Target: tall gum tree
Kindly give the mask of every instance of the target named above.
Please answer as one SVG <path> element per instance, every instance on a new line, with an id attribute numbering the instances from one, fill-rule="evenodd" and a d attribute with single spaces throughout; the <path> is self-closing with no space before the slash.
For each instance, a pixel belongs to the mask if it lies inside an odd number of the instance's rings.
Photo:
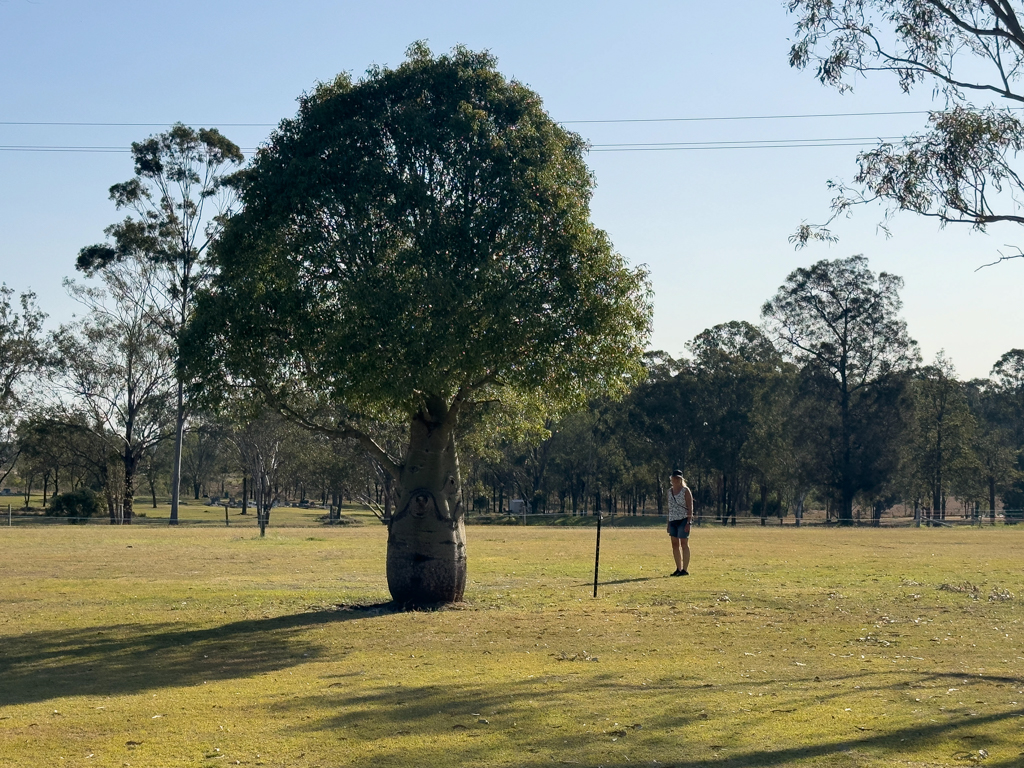
<path id="1" fill-rule="evenodd" d="M 917 346 L 907 333 L 906 323 L 899 316 L 902 279 L 889 273 L 872 273 L 864 256 L 853 256 L 845 259 L 823 260 L 792 272 L 773 298 L 762 306 L 762 316 L 771 336 L 801 368 L 808 395 L 814 402 L 814 422 L 806 439 L 818 444 L 817 456 L 821 463 L 820 481 L 838 502 L 840 523 L 852 525 L 854 497 L 860 492 L 869 492 L 891 472 L 885 461 L 898 437 L 903 405 L 901 401 L 906 376 L 919 359 Z"/>
<path id="2" fill-rule="evenodd" d="M 109 196 L 118 208 L 132 212 L 124 220 L 105 229 L 109 242 L 81 248 L 75 267 L 90 276 L 120 264 L 148 265 L 159 270 L 159 279 L 153 282 L 153 296 L 160 306 L 161 325 L 175 349 L 176 370 L 174 446 L 172 463 L 170 524 L 178 523 L 182 453 L 185 425 L 189 415 L 181 355 L 180 334 L 193 311 L 197 291 L 206 284 L 211 274 L 208 252 L 233 201 L 232 188 L 224 184 L 225 178 L 243 162 L 243 152 L 215 129 L 196 129 L 177 123 L 167 131 L 133 143 L 131 149 L 135 171 L 133 179 L 111 186 Z"/>
<path id="3" fill-rule="evenodd" d="M 359 83 L 343 75 L 301 97 L 297 117 L 282 122 L 237 181 L 242 210 L 228 222 L 215 251 L 218 273 L 189 330 L 189 359 L 209 393 L 221 385 L 250 387 L 280 412 L 313 430 L 358 440 L 398 483 L 398 499 L 388 532 L 387 575 L 392 598 L 401 603 L 425 604 L 461 600 L 466 580 L 466 548 L 455 428 L 485 402 L 542 402 L 548 414 L 583 405 L 593 396 L 622 393 L 643 374 L 642 356 L 651 320 L 650 290 L 644 269 L 630 268 L 590 220 L 589 202 L 595 181 L 584 163 L 585 142 L 550 119 L 534 91 L 499 74 L 494 57 L 460 48 L 436 57 L 422 44 L 413 44 L 399 68 L 372 68 Z M 406 421 L 410 440 L 404 461 L 390 455 L 359 425 L 368 419 Z M 341 416 L 321 420 L 327 403 Z"/>

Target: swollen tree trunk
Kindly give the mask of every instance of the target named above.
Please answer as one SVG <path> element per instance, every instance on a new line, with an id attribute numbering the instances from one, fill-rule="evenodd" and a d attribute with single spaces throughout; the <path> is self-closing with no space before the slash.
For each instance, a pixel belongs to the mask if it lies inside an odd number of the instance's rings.
<path id="1" fill-rule="evenodd" d="M 461 481 L 453 432 L 454 425 L 446 407 L 436 405 L 420 413 L 412 420 L 408 456 L 399 476 L 399 498 L 389 526 L 387 554 L 387 578 L 390 592 L 396 603 L 420 605 L 462 601 L 466 581 L 466 556 L 464 518 L 460 497 Z"/>

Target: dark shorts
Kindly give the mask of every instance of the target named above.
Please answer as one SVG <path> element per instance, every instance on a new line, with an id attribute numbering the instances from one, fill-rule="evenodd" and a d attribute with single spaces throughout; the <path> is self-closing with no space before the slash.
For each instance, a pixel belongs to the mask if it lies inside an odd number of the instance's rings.
<path id="1" fill-rule="evenodd" d="M 671 537 L 682 539 L 688 539 L 690 531 L 689 523 L 689 519 L 682 519 L 668 522 L 668 532 Z"/>

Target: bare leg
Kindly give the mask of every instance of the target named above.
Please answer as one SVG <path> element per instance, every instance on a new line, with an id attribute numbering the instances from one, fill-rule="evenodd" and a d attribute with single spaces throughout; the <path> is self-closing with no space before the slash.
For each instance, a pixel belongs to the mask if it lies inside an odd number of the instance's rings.
<path id="1" fill-rule="evenodd" d="M 685 541 L 675 537 L 670 537 L 672 545 L 673 553 L 677 571 L 678 571 L 684 568 L 681 550 L 681 542 L 683 547 L 686 546 Z M 685 550 L 687 558 L 688 560 L 688 550 Z"/>
<path id="2" fill-rule="evenodd" d="M 688 539 L 678 539 L 682 547 L 682 565 L 681 567 L 683 571 L 687 571 L 690 558 L 690 551 L 688 543 Z M 678 556 L 677 561 L 678 563 Z"/>

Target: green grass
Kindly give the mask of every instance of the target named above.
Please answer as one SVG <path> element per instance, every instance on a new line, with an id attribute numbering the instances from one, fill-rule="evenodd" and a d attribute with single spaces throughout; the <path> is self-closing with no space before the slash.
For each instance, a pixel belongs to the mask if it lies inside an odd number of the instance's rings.
<path id="1" fill-rule="evenodd" d="M 246 515 L 242 515 L 240 507 L 229 507 L 228 525 L 225 526 L 224 506 L 220 505 L 209 505 L 206 500 L 183 499 L 179 507 L 179 520 L 182 526 L 199 525 L 251 528 L 257 527 L 255 508 L 250 502 Z M 322 520 L 328 513 L 326 509 L 280 506 L 272 509 L 270 527 L 323 526 Z M 37 525 L 43 523 L 66 525 L 69 521 L 59 518 L 45 518 L 42 497 L 33 497 L 30 510 L 18 509 L 24 502 L 23 496 L 18 496 L 12 504 L 13 525 Z M 158 499 L 158 507 L 153 507 L 149 498 L 137 497 L 134 505 L 135 525 L 167 525 L 170 518 L 170 505 L 168 501 Z M 345 503 L 342 513 L 345 524 L 380 524 L 369 508 L 359 504 Z M 108 525 L 109 519 L 105 512 L 100 513 L 84 523 L 88 525 Z M 6 503 L 0 503 L 0 526 L 6 526 L 8 521 Z"/>
<path id="2" fill-rule="evenodd" d="M 593 528 L 473 527 L 470 532 L 470 577 L 465 604 L 434 612 L 393 612 L 383 576 L 385 530 L 378 525 L 310 530 L 271 528 L 261 541 L 252 530 L 89 526 L 0 527 L 0 766 L 411 766 L 512 765 L 811 766 L 1021 766 L 1024 762 L 1024 658 L 1022 615 L 1024 529 L 829 530 L 782 528 L 696 528 L 690 578 L 667 578 L 672 559 L 663 530 L 604 529 L 600 591 L 593 600 Z"/>

